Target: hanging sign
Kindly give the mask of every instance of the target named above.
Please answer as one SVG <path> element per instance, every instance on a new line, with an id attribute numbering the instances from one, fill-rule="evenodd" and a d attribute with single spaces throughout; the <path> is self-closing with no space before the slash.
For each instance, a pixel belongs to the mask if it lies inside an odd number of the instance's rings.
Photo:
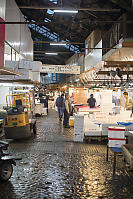
<path id="1" fill-rule="evenodd" d="M 42 68 L 41 73 L 57 73 L 72 74 L 80 74 L 80 66 L 76 66 L 62 65 L 42 65 Z"/>

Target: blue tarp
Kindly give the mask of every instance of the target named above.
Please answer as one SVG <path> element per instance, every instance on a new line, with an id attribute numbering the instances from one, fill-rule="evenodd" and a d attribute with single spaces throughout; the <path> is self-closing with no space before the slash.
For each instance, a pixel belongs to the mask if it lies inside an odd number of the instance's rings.
<path id="1" fill-rule="evenodd" d="M 117 122 L 118 125 L 121 125 L 128 126 L 133 124 L 132 122 L 126 122 L 128 123 L 124 122 Z"/>

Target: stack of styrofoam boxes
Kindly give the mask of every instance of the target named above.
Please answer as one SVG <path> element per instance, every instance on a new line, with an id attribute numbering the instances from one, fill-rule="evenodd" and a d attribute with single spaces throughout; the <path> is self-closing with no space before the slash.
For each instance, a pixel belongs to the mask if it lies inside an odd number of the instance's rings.
<path id="1" fill-rule="evenodd" d="M 113 127 L 109 127 L 108 129 L 108 133 L 109 147 L 119 147 L 119 148 L 124 144 L 126 143 L 125 132 L 125 127 L 122 127 L 117 126 Z"/>
<path id="2" fill-rule="evenodd" d="M 19 72 L 23 74 L 25 75 L 23 77 L 22 75 L 21 79 L 29 79 L 32 80 L 33 79 L 32 70 L 32 61 L 24 60 L 20 60 L 19 65 L 18 73 Z M 20 78 L 19 76 L 17 79 L 20 79 Z"/>
<path id="3" fill-rule="evenodd" d="M 107 114 L 104 112 L 97 112 L 93 114 L 95 115 L 95 121 L 96 123 L 100 123 L 101 124 L 106 123 L 107 119 Z"/>
<path id="4" fill-rule="evenodd" d="M 75 115 L 74 122 L 75 120 L 74 125 L 74 142 L 83 142 L 84 138 L 84 115 Z"/>
<path id="5" fill-rule="evenodd" d="M 85 136 L 101 136 L 101 126 L 96 123 L 95 122 L 95 116 L 93 112 L 92 114 L 86 115 L 84 117 L 84 132 Z"/>
<path id="6" fill-rule="evenodd" d="M 33 81 L 41 82 L 40 81 L 40 73 L 42 69 L 42 63 L 39 61 L 35 61 L 34 60 L 32 69 L 33 75 Z"/>
<path id="7" fill-rule="evenodd" d="M 17 72 L 18 72 L 18 68 L 19 62 L 17 61 L 10 61 L 6 60 L 5 63 L 5 67 L 9 68 Z M 11 76 L 10 77 L 11 80 L 15 80 L 17 76 L 13 75 Z M 9 76 L 7 75 L 2 77 L 6 78 L 4 79 L 9 79 Z"/>
<path id="8" fill-rule="evenodd" d="M 6 61 L 5 64 L 8 68 L 12 68 L 11 69 L 16 71 L 24 75 L 22 76 L 15 76 L 15 79 L 32 79 L 32 66 L 31 61 L 23 60 L 19 61 Z M 14 79 L 13 75 L 12 78 Z"/>
<path id="9" fill-rule="evenodd" d="M 32 72 L 33 71 L 24 69 L 20 69 L 17 71 L 23 74 L 23 76 L 16 76 L 15 80 L 16 79 L 20 79 L 31 80 L 32 78 Z"/>
<path id="10" fill-rule="evenodd" d="M 42 110 L 43 104 L 39 103 L 38 102 L 35 106 L 35 111 L 34 109 L 35 113 L 36 114 L 42 115 Z"/>
<path id="11" fill-rule="evenodd" d="M 112 113 L 112 107 L 113 109 L 114 105 L 112 102 L 112 90 L 102 90 L 101 97 L 101 110 L 107 114 L 107 117 L 111 111 Z"/>
<path id="12" fill-rule="evenodd" d="M 18 71 L 19 61 L 10 61 L 6 60 L 5 63 L 5 67 L 9 68 L 13 70 Z"/>

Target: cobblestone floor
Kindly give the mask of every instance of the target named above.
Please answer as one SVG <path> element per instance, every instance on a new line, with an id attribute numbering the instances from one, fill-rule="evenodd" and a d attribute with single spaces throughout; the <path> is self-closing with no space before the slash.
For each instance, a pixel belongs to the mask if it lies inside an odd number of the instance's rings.
<path id="1" fill-rule="evenodd" d="M 38 130 L 37 135 L 28 140 L 14 141 L 10 141 L 9 152 L 13 155 L 22 155 L 22 160 L 18 161 L 11 178 L 8 182 L 0 184 L 0 199 L 64 199 L 62 198 L 78 199 L 129 199 L 133 198 L 133 186 L 132 177 L 130 177 L 129 173 L 125 172 L 122 157 L 118 157 L 117 167 L 117 171 L 115 176 L 112 175 L 112 165 L 113 155 L 110 153 L 109 162 L 106 162 L 105 158 L 106 154 L 106 146 L 98 143 L 93 144 L 85 143 L 73 143 L 73 129 L 64 129 L 58 121 L 57 114 L 52 109 L 47 117 L 39 118 L 37 122 L 37 128 Z"/>

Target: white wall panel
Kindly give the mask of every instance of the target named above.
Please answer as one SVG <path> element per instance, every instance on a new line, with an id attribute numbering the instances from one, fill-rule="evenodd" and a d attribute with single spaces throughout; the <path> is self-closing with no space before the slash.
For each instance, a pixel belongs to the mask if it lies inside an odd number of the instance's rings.
<path id="1" fill-rule="evenodd" d="M 20 38 L 21 44 L 20 49 L 20 53 L 24 55 L 22 56 L 25 56 L 27 60 L 28 59 L 33 60 L 33 42 L 31 37 L 31 33 L 27 25 L 25 24 L 21 25 L 20 26 Z M 21 14 L 21 21 L 25 21 L 23 16 Z"/>
<path id="2" fill-rule="evenodd" d="M 20 25 L 12 24 L 11 25 L 7 24 L 6 27 L 5 40 L 10 44 L 11 44 L 12 47 L 19 52 L 20 52 L 20 41 L 21 43 L 20 38 Z M 19 22 L 20 20 L 20 13 L 21 15 L 20 11 L 17 6 L 15 2 L 13 1 L 15 0 L 7 0 L 6 7 L 6 21 L 14 21 Z"/>
<path id="3" fill-rule="evenodd" d="M 6 36 L 5 34 L 6 39 L 5 40 L 16 50 L 21 54 L 22 54 L 26 57 L 24 58 L 27 59 L 33 60 L 33 43 L 31 38 L 31 34 L 29 29 L 27 25 L 25 24 L 13 24 L 11 25 L 7 24 L 6 27 Z M 6 13 L 5 17 L 7 22 L 9 21 L 13 21 L 20 22 L 25 21 L 23 16 L 22 15 L 22 14 L 14 0 L 7 0 L 6 7 Z"/>
<path id="4" fill-rule="evenodd" d="M 96 49 L 92 51 L 90 51 L 92 52 L 88 54 L 85 58 L 85 71 L 86 71 L 95 66 L 98 62 L 102 61 L 102 49 Z M 102 41 L 101 41 L 97 44 L 96 48 L 102 48 Z"/>
<path id="5" fill-rule="evenodd" d="M 5 19 L 5 10 L 6 4 L 6 0 L 0 0 L 0 16 L 4 21 Z"/>

